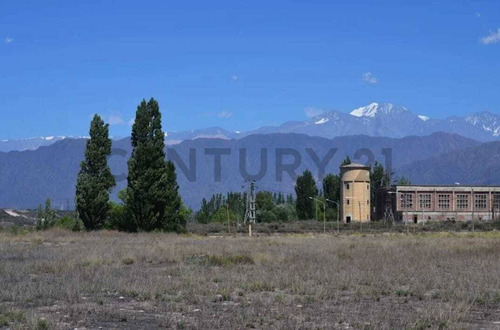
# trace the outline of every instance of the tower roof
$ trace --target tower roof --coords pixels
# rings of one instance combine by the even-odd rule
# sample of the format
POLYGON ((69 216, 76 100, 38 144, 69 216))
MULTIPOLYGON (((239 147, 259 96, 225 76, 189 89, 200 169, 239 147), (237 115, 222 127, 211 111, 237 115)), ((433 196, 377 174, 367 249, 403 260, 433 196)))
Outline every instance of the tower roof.
POLYGON ((350 163, 352 164, 342 165, 341 164, 340 168, 357 168, 370 169, 370 166, 356 163, 350 163))

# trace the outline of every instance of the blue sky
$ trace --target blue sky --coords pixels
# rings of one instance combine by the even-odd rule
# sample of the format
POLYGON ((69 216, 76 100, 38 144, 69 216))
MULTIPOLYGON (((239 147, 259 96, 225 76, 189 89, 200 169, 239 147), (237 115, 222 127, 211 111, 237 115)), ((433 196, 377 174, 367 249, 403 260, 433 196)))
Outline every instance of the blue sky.
POLYGON ((86 135, 92 114, 99 113, 112 123, 111 133, 116 136, 128 136, 136 107, 142 98, 154 97, 159 100, 166 130, 184 130, 216 126, 238 131, 306 118, 306 108, 348 111, 371 102, 389 102, 403 105, 416 113, 439 118, 487 110, 500 114, 500 1, 262 1, 50 1, 0 1, 0 139, 53 135, 86 135))

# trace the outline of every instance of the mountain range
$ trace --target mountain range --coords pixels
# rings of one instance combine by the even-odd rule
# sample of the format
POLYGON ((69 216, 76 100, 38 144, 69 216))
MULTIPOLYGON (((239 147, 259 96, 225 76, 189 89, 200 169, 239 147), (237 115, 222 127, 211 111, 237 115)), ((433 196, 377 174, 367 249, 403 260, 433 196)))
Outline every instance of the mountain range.
MULTIPOLYGON (((488 112, 481 112, 463 117, 454 116, 443 119, 437 119, 413 113, 405 107, 387 103, 373 103, 366 106, 355 109, 348 113, 337 111, 327 112, 303 121, 292 121, 286 122, 279 126, 268 126, 244 132, 238 131, 231 131, 218 127, 178 132, 170 131, 166 133, 165 141, 167 145, 175 145, 187 140, 192 140, 205 138, 228 139, 238 139, 257 134, 294 133, 329 138, 361 134, 376 137, 384 137, 401 138, 407 136, 423 136, 438 132, 457 134, 479 141, 485 142, 500 140, 500 115, 488 112)), ((50 137, 16 140, 0 140, 0 151, 14 151, 33 150, 41 146, 47 146, 67 137, 50 137)))
MULTIPOLYGON (((166 148, 167 155, 176 162, 181 195, 186 205, 195 209, 199 208, 201 200, 215 193, 231 191, 243 191, 246 177, 241 174, 245 170, 251 174, 259 174, 261 167, 261 155, 265 153, 267 169, 262 177, 257 180, 257 189, 277 192, 290 193, 294 192, 295 177, 285 170, 281 171, 278 164, 291 164, 298 160, 294 175, 310 169, 320 185, 320 179, 317 163, 323 159, 330 153, 331 158, 324 170, 325 173, 338 173, 341 161, 348 155, 356 162, 366 163, 376 160, 386 165, 390 159, 396 176, 409 175, 415 184, 426 179, 426 172, 415 172, 411 170, 418 165, 425 169, 427 162, 439 160, 440 155, 455 155, 464 159, 477 152, 477 156, 485 157, 489 153, 476 151, 489 145, 456 134, 436 133, 426 136, 415 136, 400 138, 374 137, 363 135, 338 137, 331 139, 291 133, 285 134, 258 134, 230 140, 204 138, 184 141, 178 144, 166 148), (220 180, 217 180, 214 150, 223 151, 220 163, 220 180), (243 149, 246 153, 246 159, 241 160, 243 149), (190 164, 189 157, 195 157, 194 161, 190 164), (280 161, 280 152, 284 155, 280 161)), ((34 208, 49 197, 58 209, 73 208, 76 178, 86 143, 86 139, 65 139, 48 146, 41 147, 36 150, 6 152, 0 152, 0 208, 11 208, 15 209, 34 208)), ((118 179, 118 184, 112 195, 116 201, 117 192, 126 186, 127 160, 131 152, 130 138, 113 141, 113 155, 108 160, 113 173, 118 179)), ((475 180, 500 182, 500 176, 496 173, 489 178, 470 177, 475 180)), ((447 177, 448 183, 455 183, 454 175, 450 169, 447 177)), ((456 163, 456 159, 450 156, 449 160, 456 163)), ((494 160, 493 163, 500 165, 500 160, 494 160)), ((450 164, 440 163, 445 168, 450 164)), ((482 161, 479 157, 477 163, 482 161)))

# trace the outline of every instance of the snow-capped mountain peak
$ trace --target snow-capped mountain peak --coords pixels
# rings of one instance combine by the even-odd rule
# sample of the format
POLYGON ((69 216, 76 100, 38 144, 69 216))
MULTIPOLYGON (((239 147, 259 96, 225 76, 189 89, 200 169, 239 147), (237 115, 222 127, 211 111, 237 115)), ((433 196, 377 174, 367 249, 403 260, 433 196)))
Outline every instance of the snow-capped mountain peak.
POLYGON ((426 116, 420 115, 418 115, 418 118, 425 122, 426 120, 427 122, 430 118, 426 116))
POLYGON ((489 112, 484 111, 465 117, 465 121, 470 124, 474 126, 478 127, 496 137, 500 136, 500 116, 489 112))
POLYGON ((380 115, 397 115, 403 113, 408 113, 408 111, 405 107, 397 106, 393 104, 389 103, 375 103, 375 102, 363 107, 357 108, 350 112, 350 115, 357 117, 368 117, 372 118, 376 117, 380 115))
POLYGON ((358 117, 374 117, 377 113, 379 108, 379 104, 377 103, 372 103, 367 106, 358 108, 353 110, 350 114, 353 116, 358 117))

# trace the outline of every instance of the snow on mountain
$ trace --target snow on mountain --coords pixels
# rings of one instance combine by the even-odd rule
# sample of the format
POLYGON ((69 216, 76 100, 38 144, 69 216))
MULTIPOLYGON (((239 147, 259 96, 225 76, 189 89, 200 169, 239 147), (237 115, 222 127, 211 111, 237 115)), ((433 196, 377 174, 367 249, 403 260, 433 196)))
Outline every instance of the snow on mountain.
MULTIPOLYGON (((379 137, 386 137, 399 138, 409 136, 423 136, 438 132, 452 133, 480 141, 500 140, 500 115, 487 112, 482 112, 462 117, 454 116, 443 119, 432 119, 426 116, 414 114, 405 107, 389 103, 374 103, 357 108, 349 112, 331 111, 303 121, 292 121, 286 122, 279 126, 267 126, 249 131, 230 131, 217 127, 179 132, 171 131, 165 133, 165 142, 167 146, 175 145, 187 140, 193 140, 202 138, 209 139, 238 139, 255 134, 293 133, 332 138, 341 136, 364 135, 379 137)), ((42 146, 47 146, 64 139, 78 137, 50 136, 36 138, 16 140, 0 140, 0 152, 34 150, 42 146)))
POLYGON ((375 117, 378 111, 379 105, 378 103, 372 103, 367 106, 358 108, 350 112, 351 115, 357 117, 375 117))
POLYGON ((315 122, 316 125, 320 125, 328 122, 330 120, 327 118, 323 118, 315 122))
POLYGON ((471 115, 465 117, 465 121, 476 127, 478 127, 486 132, 490 132, 492 136, 496 137, 500 136, 500 115, 494 114, 487 112, 481 112, 471 115))
POLYGON ((423 136, 438 132, 458 134, 473 139, 481 141, 488 141, 500 139, 500 115, 488 113, 481 113, 465 117, 459 117, 455 116, 444 119, 433 119, 427 116, 414 114, 405 107, 389 103, 374 103, 358 108, 346 113, 337 111, 324 113, 304 121, 291 121, 278 126, 270 126, 243 133, 241 136, 247 136, 253 134, 286 133, 297 133, 330 138, 351 135, 362 135, 399 138, 407 136, 423 136))

